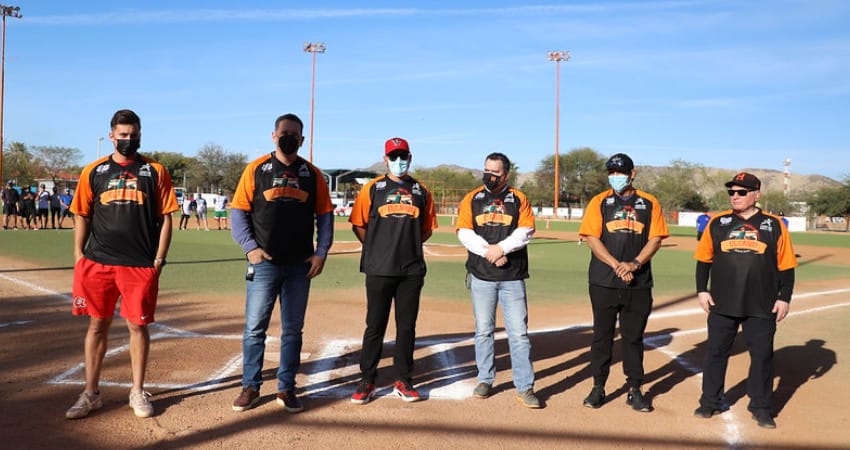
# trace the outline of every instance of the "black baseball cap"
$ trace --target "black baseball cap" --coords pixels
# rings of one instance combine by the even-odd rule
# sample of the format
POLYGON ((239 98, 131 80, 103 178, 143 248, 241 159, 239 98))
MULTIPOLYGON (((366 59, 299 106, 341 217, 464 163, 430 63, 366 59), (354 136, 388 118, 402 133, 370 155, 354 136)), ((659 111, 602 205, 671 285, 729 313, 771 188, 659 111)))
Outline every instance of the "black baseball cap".
POLYGON ((631 158, 627 155, 623 153, 618 153, 611 156, 607 161, 605 165, 608 171, 617 171, 623 173, 630 173, 634 168, 634 164, 631 158))
POLYGON ((732 180, 724 184, 728 188, 734 186, 738 186, 746 188, 751 190, 756 191, 760 190, 761 185, 761 181, 754 175, 750 173, 744 172, 740 172, 734 176, 732 180))

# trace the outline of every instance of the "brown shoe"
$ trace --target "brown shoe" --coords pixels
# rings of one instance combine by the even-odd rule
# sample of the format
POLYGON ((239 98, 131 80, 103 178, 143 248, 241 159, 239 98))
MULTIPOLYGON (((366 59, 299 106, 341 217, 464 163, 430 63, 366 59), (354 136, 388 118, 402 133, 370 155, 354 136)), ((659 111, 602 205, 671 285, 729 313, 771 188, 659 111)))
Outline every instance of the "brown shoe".
POLYGON ((252 408, 259 402, 260 396, 259 392, 255 390, 251 387, 243 388, 238 398, 233 402, 232 407, 233 411, 244 411, 252 408))
POLYGON ((287 389, 289 390, 282 391, 277 394, 277 403, 283 406, 287 412, 294 413, 300 412, 304 410, 304 406, 295 394, 294 389, 287 389))

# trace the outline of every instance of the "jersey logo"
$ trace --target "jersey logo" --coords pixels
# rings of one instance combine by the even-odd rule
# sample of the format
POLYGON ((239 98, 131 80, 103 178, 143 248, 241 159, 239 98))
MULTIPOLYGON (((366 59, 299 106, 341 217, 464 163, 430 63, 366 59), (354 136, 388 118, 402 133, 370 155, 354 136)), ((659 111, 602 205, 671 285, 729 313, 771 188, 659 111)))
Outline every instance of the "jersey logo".
POLYGON ((263 164, 260 169, 263 173, 268 173, 272 172, 273 168, 273 166, 271 162, 269 162, 264 164, 263 164))
POLYGON ((421 187, 419 183, 416 183, 412 186, 411 191, 411 192, 413 195, 420 196, 422 195, 422 191, 421 187))
POLYGON ((109 166, 108 162, 98 166, 95 170, 96 173, 101 174, 109 171, 109 166))
POLYGON ((613 216, 613 219, 607 222, 606 225, 607 230, 612 233, 626 233, 639 234, 643 232, 645 225, 637 220, 637 215, 635 210, 631 205, 626 205, 616 211, 613 216))
POLYGON ((721 226, 725 226, 730 225, 733 219, 731 216, 726 216, 728 217, 721 217, 719 221, 719 222, 721 226))
POLYGON ((78 296, 73 298, 73 307, 78 309, 82 309, 87 307, 86 299, 84 297, 78 296))
POLYGON ((140 205, 145 203, 145 195, 142 191, 138 190, 138 179, 131 172, 123 171, 123 172, 107 182, 107 190, 100 194, 100 203, 104 205, 111 204, 126 204, 135 203, 140 205))
POLYGON ((759 232, 752 226, 748 224, 744 224, 730 231, 726 240, 723 240, 720 245, 721 250, 725 253, 733 252, 740 253, 752 253, 763 254, 767 248, 767 244, 759 241, 759 232))
POLYGON ((636 209, 645 210, 647 207, 645 202, 644 199, 639 197, 635 202, 635 207, 636 209))
POLYGON ((387 183, 385 180, 381 180, 381 181, 376 182, 375 187, 376 190, 382 190, 386 189, 387 185, 387 183))
POLYGON ((151 165, 148 163, 144 163, 146 164, 142 165, 139 171, 139 176, 151 177, 151 165))
POLYGON ((504 202, 507 203, 514 203, 516 202, 514 193, 512 192, 508 192, 508 193, 505 197, 504 202))
POLYGON ((764 219, 760 225, 759 229, 765 231, 771 232, 773 231, 772 227, 773 223, 772 219, 766 218, 768 219, 764 219))
POLYGON ((306 163, 299 166, 298 172, 298 176, 301 177, 306 178, 310 176, 310 172, 309 168, 306 163))
POLYGON ((280 200, 285 201, 297 201, 302 203, 306 202, 309 196, 308 192, 301 190, 298 177, 288 171, 284 171, 283 175, 274 178, 270 189, 263 191, 263 197, 268 202, 272 202, 280 200))
POLYGON ((477 225, 482 226, 486 225, 491 226, 510 226, 513 220, 513 217, 505 214, 505 207, 503 201, 500 199, 493 199, 490 204, 486 205, 482 208, 482 213, 475 217, 475 221, 477 225))
POLYGON ((403 188, 400 188, 387 194, 385 204, 378 207, 378 212, 381 217, 406 217, 419 218, 419 208, 414 205, 413 201, 413 197, 410 192, 403 188))

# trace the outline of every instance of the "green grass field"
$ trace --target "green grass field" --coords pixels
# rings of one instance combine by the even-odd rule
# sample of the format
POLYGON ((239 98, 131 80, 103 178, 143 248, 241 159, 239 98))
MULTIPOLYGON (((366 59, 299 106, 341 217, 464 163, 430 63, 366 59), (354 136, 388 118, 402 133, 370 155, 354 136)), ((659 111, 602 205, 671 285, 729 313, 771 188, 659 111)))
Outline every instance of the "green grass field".
MULTIPOLYGON (((161 290, 175 293, 188 292, 222 296, 244 296, 245 260, 240 248, 232 241, 229 232, 175 231, 167 266, 161 281, 161 290)), ((590 252, 586 245, 578 245, 573 241, 535 238, 529 247, 531 277, 527 282, 529 301, 545 303, 587 301, 587 268, 590 252)), ((50 269, 70 269, 73 264, 71 230, 19 231, 0 232, 0 246, 4 256, 15 258, 50 269)), ((680 250, 673 246, 664 246, 653 260, 656 296, 674 296, 689 295, 693 292, 694 264, 691 251, 680 250)), ((453 259, 430 260, 424 295, 457 301, 468 301, 468 294, 464 285, 464 257, 453 259)), ((314 281, 313 288, 317 290, 340 290, 342 294, 362 296, 363 275, 359 273, 359 254, 340 254, 329 257, 323 274, 314 281)), ((850 279, 850 268, 802 260, 796 276, 798 280, 850 279)), ((798 244, 832 247, 850 247, 850 236, 820 233, 793 233, 792 240, 798 244)), ((551 221, 548 229, 559 231, 578 231, 579 222, 551 221)), ((453 233, 436 233, 429 243, 458 244, 453 233)), ((671 226, 671 235, 693 237, 693 228, 671 226)), ((336 241, 354 241, 353 234, 349 230, 337 230, 336 241)), ((452 230, 451 217, 440 217, 441 230, 452 230)), ((538 221, 538 229, 545 229, 545 221, 538 221)), ((14 268, 2 268, 1 271, 13 274, 14 268)), ((340 223, 346 218, 336 218, 340 223)))

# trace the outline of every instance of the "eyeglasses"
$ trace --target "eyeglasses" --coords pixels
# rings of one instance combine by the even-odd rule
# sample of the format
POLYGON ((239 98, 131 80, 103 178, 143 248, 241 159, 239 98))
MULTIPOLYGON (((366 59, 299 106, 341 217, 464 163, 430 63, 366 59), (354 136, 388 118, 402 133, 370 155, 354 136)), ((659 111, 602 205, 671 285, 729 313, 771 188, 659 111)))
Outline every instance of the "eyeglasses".
POLYGON ((730 189, 726 191, 730 197, 734 196, 736 194, 739 196, 743 197, 747 195, 749 193, 754 191, 748 190, 738 190, 730 189))
POLYGON ((392 153, 388 155, 388 159, 391 161, 395 161, 399 159, 406 161, 410 158, 410 154, 406 152, 400 152, 398 153, 392 153))

